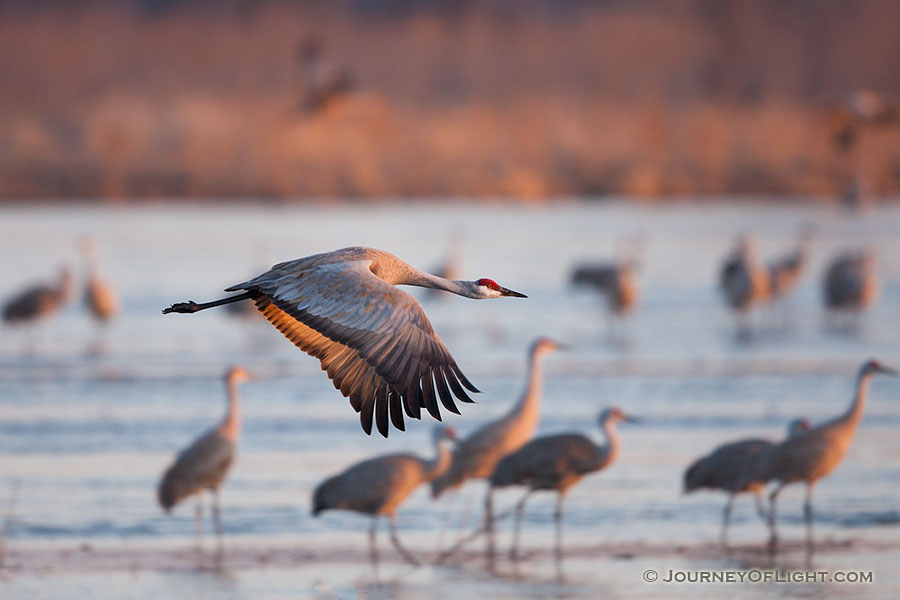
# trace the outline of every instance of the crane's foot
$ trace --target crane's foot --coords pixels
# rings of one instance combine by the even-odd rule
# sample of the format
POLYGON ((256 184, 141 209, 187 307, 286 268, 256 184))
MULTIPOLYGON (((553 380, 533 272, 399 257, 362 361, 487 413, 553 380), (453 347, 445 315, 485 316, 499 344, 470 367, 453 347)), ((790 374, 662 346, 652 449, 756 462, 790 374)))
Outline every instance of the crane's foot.
POLYGON ((200 307, 195 301, 187 301, 189 302, 173 303, 170 307, 163 309, 162 314, 177 313, 193 313, 199 311, 200 307))

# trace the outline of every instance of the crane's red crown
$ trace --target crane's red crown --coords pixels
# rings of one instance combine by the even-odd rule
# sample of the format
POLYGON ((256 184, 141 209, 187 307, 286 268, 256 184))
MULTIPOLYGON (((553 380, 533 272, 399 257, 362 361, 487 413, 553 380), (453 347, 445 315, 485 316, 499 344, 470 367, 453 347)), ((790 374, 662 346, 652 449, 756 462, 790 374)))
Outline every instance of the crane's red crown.
POLYGON ((499 289, 500 286, 494 281, 490 279, 486 278, 482 278, 477 281, 477 285, 484 286, 490 289, 495 290, 499 289))

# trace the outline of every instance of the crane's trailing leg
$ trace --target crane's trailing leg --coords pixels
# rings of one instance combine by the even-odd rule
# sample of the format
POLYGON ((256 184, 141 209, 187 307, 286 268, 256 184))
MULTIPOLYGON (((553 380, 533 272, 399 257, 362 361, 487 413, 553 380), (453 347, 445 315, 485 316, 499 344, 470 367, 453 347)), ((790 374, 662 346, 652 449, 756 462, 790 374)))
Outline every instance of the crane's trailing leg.
POLYGON ((419 566, 420 564, 418 560, 407 550, 402 545, 399 540, 396 530, 395 515, 390 515, 389 520, 390 537, 396 549, 403 557, 406 560, 414 566, 419 566))
POLYGON ((722 547, 726 549, 728 548, 727 531, 730 520, 735 494, 730 494, 723 510, 723 514, 722 529, 720 537, 722 547))
POLYGON ((220 560, 224 555, 224 543, 223 539, 224 535, 223 527, 221 519, 218 490, 212 490, 212 511, 216 535, 217 541, 217 556, 220 560))
POLYGON ((176 303, 167 308, 162 311, 163 314, 176 313, 192 313, 215 307, 254 298, 258 295, 254 292, 246 292, 218 300, 205 303, 197 303, 191 300, 186 302, 176 303))
POLYGON ((530 489, 516 505, 515 509, 514 526, 513 539, 512 546, 510 550, 510 560, 518 560, 518 551, 521 523, 525 505, 531 493, 530 489))
POLYGON ((487 568, 489 571, 493 570, 495 562, 495 543, 493 513, 493 487, 489 487, 485 500, 485 521, 484 528, 486 535, 486 558, 487 568))
POLYGON ((813 484, 808 484, 806 490, 806 496, 804 504, 804 514, 807 530, 807 552, 812 553, 814 547, 813 526, 813 517, 812 500, 813 484))
POLYGON ((558 493, 554 515, 556 534, 556 545, 555 556, 557 563, 561 562, 563 553, 562 552, 562 525, 563 505, 564 497, 563 493, 558 493))
POLYGON ((202 547, 203 529, 203 515, 202 496, 198 501, 195 512, 195 522, 196 544, 196 550, 198 555, 202 554, 203 546, 202 547))
POLYGON ((776 504, 777 496, 783 488, 785 484, 780 482, 770 495, 770 507, 768 517, 770 532, 770 537, 768 543, 768 550, 774 553, 777 549, 776 515, 776 504))
POLYGON ((378 555, 376 543, 377 526, 378 522, 378 517, 377 515, 373 517, 369 533, 370 560, 377 573, 378 562, 378 555))
POLYGON ((755 492, 754 495, 757 513, 764 522, 767 522, 768 514, 765 509, 763 502, 762 496, 760 492, 755 492))

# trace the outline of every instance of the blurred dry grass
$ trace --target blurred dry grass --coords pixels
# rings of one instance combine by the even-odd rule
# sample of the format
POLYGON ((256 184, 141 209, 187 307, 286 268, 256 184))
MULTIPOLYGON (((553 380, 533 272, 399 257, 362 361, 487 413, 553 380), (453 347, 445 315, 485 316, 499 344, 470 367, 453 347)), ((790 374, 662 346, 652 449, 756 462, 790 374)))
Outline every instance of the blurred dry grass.
POLYGON ((24 9, 15 3, 0 12, 0 197, 295 196, 513 196, 535 198, 558 195, 630 194, 647 197, 678 194, 835 194, 858 172, 877 193, 896 194, 900 188, 900 130, 868 131, 853 154, 841 155, 832 147, 824 110, 843 93, 864 86, 900 96, 895 66, 900 63, 900 5, 873 0, 778 3, 734 2, 612 2, 554 12, 510 9, 515 3, 472 3, 460 14, 423 10, 399 14, 360 14, 343 5, 265 3, 199 4, 153 14, 102 2, 24 9), (322 41, 329 61, 353 70, 360 91, 312 116, 301 112, 302 79, 295 59, 297 44, 312 34, 322 41))

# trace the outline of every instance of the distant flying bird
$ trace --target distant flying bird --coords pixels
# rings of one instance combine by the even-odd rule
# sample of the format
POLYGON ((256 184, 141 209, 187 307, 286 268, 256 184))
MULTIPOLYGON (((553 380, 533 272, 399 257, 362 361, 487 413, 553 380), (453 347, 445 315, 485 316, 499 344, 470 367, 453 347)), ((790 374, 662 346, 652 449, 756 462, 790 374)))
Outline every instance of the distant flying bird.
POLYGON ((773 301, 782 299, 786 296, 795 288, 807 265, 809 258, 809 248, 812 237, 812 230, 808 227, 803 227, 800 232, 798 243, 796 248, 788 254, 772 261, 768 265, 770 297, 773 301))
MULTIPOLYGON (((621 422, 640 422, 636 418, 628 415, 618 408, 607 408, 599 415, 599 424, 606 437, 606 444, 598 445, 589 438, 579 433, 558 434, 536 438, 502 459, 497 465, 489 479, 490 487, 487 496, 486 528, 492 540, 492 495, 494 489, 511 486, 523 486, 529 489, 516 506, 513 544, 509 555, 516 559, 521 519, 525 504, 532 492, 541 490, 556 491, 557 499, 554 515, 556 527, 556 559, 562 558, 562 513, 565 494, 586 475, 606 468, 616 460, 621 445, 614 425, 621 422)), ((492 554, 492 545, 489 541, 489 553, 492 554)))
POLYGON ((890 126, 900 122, 900 103, 869 90, 858 90, 846 96, 838 105, 832 107, 828 113, 828 119, 835 145, 840 151, 848 151, 856 145, 860 131, 866 128, 880 126, 890 126))
POLYGON ((349 70, 330 67, 323 58, 323 52, 321 44, 317 40, 309 39, 302 42, 297 48, 297 60, 303 72, 305 83, 305 95, 301 103, 301 107, 305 112, 313 114, 320 112, 340 99, 348 96, 356 88, 356 82, 349 70))
MULTIPOLYGON (((220 513, 218 492, 233 462, 241 429, 241 416, 238 389, 239 383, 257 378, 242 367, 238 366, 229 369, 225 376, 228 402, 228 407, 224 418, 220 424, 197 439, 188 447, 180 452, 175 461, 164 474, 158 486, 158 499, 161 506, 168 513, 175 505, 188 496, 209 491, 212 496, 212 513, 220 553, 223 547, 222 542, 223 531, 220 513)), ((196 518, 199 549, 201 543, 203 516, 203 505, 201 497, 197 505, 196 518)))
POLYGON ((843 253, 834 258, 827 268, 823 283, 823 289, 824 301, 826 308, 836 311, 854 312, 858 313, 872 305, 878 296, 878 284, 876 270, 876 256, 872 250, 868 249, 864 251, 852 251, 843 253))
POLYGON ((858 373, 855 396, 846 412, 809 430, 790 437, 762 453, 751 472, 746 479, 747 485, 777 481, 777 485, 770 495, 769 525, 770 529, 769 549, 774 551, 777 546, 776 519, 776 497, 786 485, 802 482, 806 484, 806 498, 804 504, 804 515, 807 527, 807 544, 810 551, 813 546, 813 514, 811 500, 814 486, 822 478, 830 474, 840 463, 848 451, 861 418, 868 394, 869 381, 873 374, 880 373, 897 376, 897 371, 882 365, 877 361, 870 360, 863 364, 858 373))
POLYGON ((200 304, 191 301, 172 305, 162 313, 189 313, 251 298, 264 316, 298 347, 321 361, 322 368, 360 416, 362 427, 367 434, 371 432, 373 416, 379 432, 388 437, 388 416, 397 429, 404 430, 403 412, 418 420, 423 406, 435 419, 441 420, 437 397, 448 411, 459 414, 450 391, 462 402, 473 402, 463 389, 479 392, 464 375, 433 329, 420 305, 412 296, 398 289, 395 285, 410 285, 447 291, 470 298, 527 297, 485 278, 474 281, 448 280, 418 270, 388 252, 362 247, 351 247, 278 264, 263 274, 225 290, 244 292, 221 300, 200 304))
POLYGON ((60 276, 55 284, 38 284, 30 286, 8 300, 3 307, 3 320, 9 324, 32 323, 58 312, 63 307, 70 297, 72 289, 72 278, 71 271, 68 266, 63 266, 60 270, 60 276))
POLYGON ((109 322, 119 311, 119 302, 116 292, 109 283, 99 276, 96 265, 96 241, 89 237, 82 240, 81 247, 85 262, 85 303, 94 319, 101 324, 109 322))
POLYGON ((386 516, 389 522, 391 540, 400 554, 409 562, 417 566, 420 562, 402 546, 396 533, 395 514, 398 508, 419 485, 432 480, 445 471, 450 462, 450 451, 447 443, 456 439, 455 429, 448 426, 435 426, 432 437, 435 448, 436 456, 431 462, 411 454, 393 454, 374 458, 357 463, 342 473, 326 480, 314 490, 312 516, 327 510, 349 510, 371 515, 372 521, 369 536, 371 562, 377 565, 378 559, 376 543, 377 526, 379 517, 386 516))
POLYGON ((769 275, 765 268, 758 260, 754 241, 749 236, 743 236, 738 239, 738 244, 723 264, 720 273, 719 285, 728 306, 734 310, 738 316, 741 335, 749 333, 749 324, 747 320, 747 314, 752 307, 768 299, 770 294, 769 275))
POLYGON ((549 338, 542 337, 533 342, 529 350, 529 369, 526 389, 521 398, 506 415, 499 419, 483 425, 457 444, 450 467, 442 476, 433 480, 431 484, 432 497, 438 498, 444 491, 459 488, 466 480, 474 478, 485 479, 489 477, 500 459, 519 448, 532 438, 540 417, 539 412, 543 380, 542 359, 546 355, 563 347, 549 338))
MULTIPOLYGON (((729 497, 723 511, 721 542, 723 546, 727 546, 727 532, 733 504, 737 493, 749 492, 754 495, 757 510, 761 518, 765 520, 767 516, 761 496, 766 486, 761 482, 746 481, 747 476, 762 453, 773 446, 773 442, 765 439, 751 438, 725 444, 718 447, 709 454, 694 461, 686 470, 684 476, 684 492, 688 493, 701 489, 717 489, 727 492, 729 497)), ((808 420, 803 418, 792 420, 788 427, 788 437, 810 430, 811 426, 808 420)))

